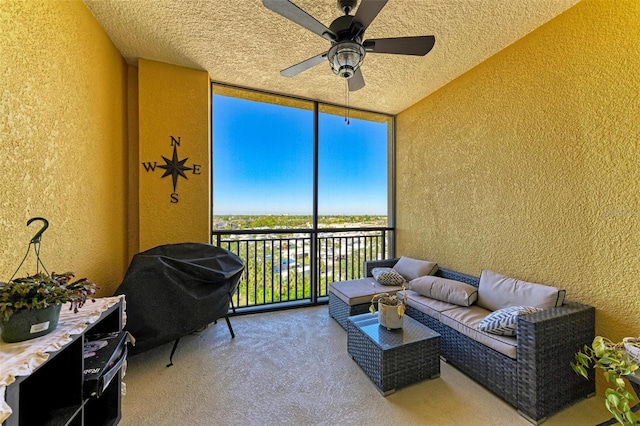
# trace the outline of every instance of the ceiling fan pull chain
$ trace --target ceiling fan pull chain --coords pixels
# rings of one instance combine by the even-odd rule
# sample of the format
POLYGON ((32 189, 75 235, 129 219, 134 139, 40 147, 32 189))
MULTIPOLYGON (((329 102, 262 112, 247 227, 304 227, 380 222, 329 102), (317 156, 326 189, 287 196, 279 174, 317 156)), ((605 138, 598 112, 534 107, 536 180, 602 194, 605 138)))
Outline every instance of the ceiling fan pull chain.
POLYGON ((349 80, 345 79, 346 89, 346 102, 345 117, 345 121, 348 126, 350 124, 349 115, 349 90, 348 81, 349 80))

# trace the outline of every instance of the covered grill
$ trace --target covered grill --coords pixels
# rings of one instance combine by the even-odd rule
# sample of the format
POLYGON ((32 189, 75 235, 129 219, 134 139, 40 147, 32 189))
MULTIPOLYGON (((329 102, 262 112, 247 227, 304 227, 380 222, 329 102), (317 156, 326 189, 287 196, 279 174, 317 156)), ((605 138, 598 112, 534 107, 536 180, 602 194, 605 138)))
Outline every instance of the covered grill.
POLYGON ((226 250, 209 244, 193 243, 163 245, 137 254, 133 258, 123 281, 115 294, 124 294, 126 298, 127 323, 125 329, 129 331, 137 341, 130 353, 135 354, 175 340, 174 351, 180 338, 221 318, 225 318, 232 336, 235 337, 227 316, 232 296, 236 291, 244 266, 241 258, 226 250))

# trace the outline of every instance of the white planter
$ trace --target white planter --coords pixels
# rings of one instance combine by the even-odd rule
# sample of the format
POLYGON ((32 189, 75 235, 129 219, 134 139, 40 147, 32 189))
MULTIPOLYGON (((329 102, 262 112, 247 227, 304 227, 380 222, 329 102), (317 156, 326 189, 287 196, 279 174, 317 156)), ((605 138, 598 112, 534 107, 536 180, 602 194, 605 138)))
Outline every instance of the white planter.
POLYGON ((640 349, 639 344, 637 338, 625 337, 623 340, 626 352, 628 356, 632 362, 640 363, 640 349))
POLYGON ((403 324, 403 317, 404 311, 403 306, 396 306, 386 305, 379 301, 378 304, 378 316, 380 325, 390 330, 393 329, 398 329, 402 328, 403 324), (402 315, 399 312, 399 308, 401 309, 402 315))

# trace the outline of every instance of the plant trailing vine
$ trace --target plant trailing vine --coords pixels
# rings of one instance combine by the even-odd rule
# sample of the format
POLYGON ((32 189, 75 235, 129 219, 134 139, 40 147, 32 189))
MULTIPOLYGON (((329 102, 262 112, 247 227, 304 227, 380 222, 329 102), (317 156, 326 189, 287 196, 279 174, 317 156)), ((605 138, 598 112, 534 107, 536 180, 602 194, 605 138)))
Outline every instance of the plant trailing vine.
MULTIPOLYGON (((636 399, 626 387, 626 382, 622 377, 634 373, 638 368, 638 363, 629 357, 624 347, 624 342, 615 343, 608 339, 601 336, 596 336, 592 343, 591 347, 585 345, 583 350, 575 353, 575 362, 570 363, 573 370, 578 374, 588 379, 588 372, 591 367, 603 370, 606 381, 615 387, 608 387, 605 392, 605 405, 608 410, 620 424, 627 426, 636 425, 638 421, 637 415, 631 410, 632 402, 636 399)), ((634 339, 636 346, 639 339, 634 339)))
POLYGON ((30 276, 12 279, 7 283, 0 283, 0 322, 7 322, 15 312, 25 309, 42 309, 54 304, 70 303, 70 309, 77 313, 79 308, 83 306, 88 299, 95 301, 92 296, 96 292, 97 286, 86 278, 70 281, 76 276, 71 272, 59 274, 54 273, 50 275, 40 272, 30 276))

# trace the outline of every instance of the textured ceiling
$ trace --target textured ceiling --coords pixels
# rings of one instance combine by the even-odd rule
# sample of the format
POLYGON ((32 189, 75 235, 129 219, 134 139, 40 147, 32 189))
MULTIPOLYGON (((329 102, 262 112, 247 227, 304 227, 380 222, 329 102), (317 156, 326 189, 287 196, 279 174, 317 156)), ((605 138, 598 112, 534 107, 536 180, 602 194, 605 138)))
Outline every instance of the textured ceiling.
MULTIPOLYGON (((139 57, 208 71, 212 81, 291 95, 341 105, 346 103, 346 85, 344 80, 332 73, 328 60, 294 77, 282 77, 278 71, 328 50, 330 43, 264 7, 261 0, 83 0, 129 63, 135 64, 139 57)), ((393 114, 399 113, 575 4, 578 0, 390 0, 367 30, 364 39, 434 34, 436 41, 433 51, 423 57, 367 53, 362 66, 366 87, 349 95, 349 104, 354 107, 393 114)), ((294 3, 327 26, 341 14, 334 0, 295 0, 294 3)))

